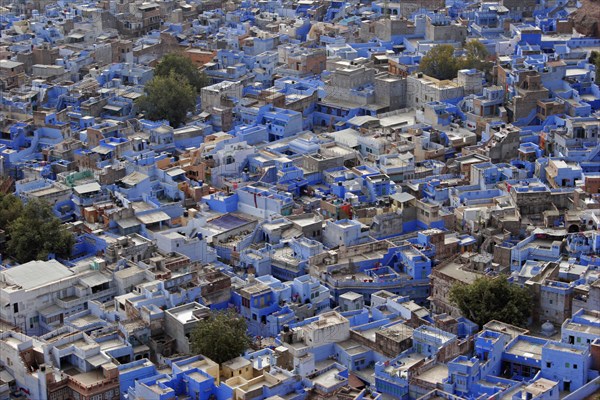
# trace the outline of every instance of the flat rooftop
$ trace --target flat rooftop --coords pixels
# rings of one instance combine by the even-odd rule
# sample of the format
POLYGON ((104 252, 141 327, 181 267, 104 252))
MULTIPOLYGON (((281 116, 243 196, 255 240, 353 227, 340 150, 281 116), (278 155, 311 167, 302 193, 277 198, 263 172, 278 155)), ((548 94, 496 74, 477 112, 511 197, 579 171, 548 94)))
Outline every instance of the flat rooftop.
POLYGON ((230 230, 246 224, 252 221, 233 214, 226 214, 219 217, 213 219, 209 221, 209 223, 225 230, 230 230))
POLYGON ((586 354, 587 350, 586 348, 578 348, 571 346, 558 342, 550 342, 545 345, 545 348, 558 351, 566 352, 583 355, 586 354))
POLYGON ((312 379, 312 382, 326 388, 330 388, 336 386, 341 382, 335 377, 341 372, 336 368, 332 368, 324 373, 317 376, 312 379))
POLYGON ((600 337, 600 327, 597 326, 587 325, 582 324, 573 322, 568 322, 562 327, 565 329, 579 332, 596 336, 596 337, 600 337))
POLYGON ((461 264, 454 262, 448 264, 436 270, 443 274, 461 282, 469 284, 473 283, 475 280, 483 275, 479 273, 466 269, 466 264, 461 264))
POLYGON ((82 373, 71 375, 71 379, 75 380, 84 386, 90 386, 101 382, 105 379, 102 370, 98 369, 90 372, 82 373))
POLYGON ((533 343, 533 342, 521 339, 517 339, 517 340, 505 353, 521 357, 530 358, 536 360, 541 360, 543 344, 539 343, 533 343))
POLYGON ((199 321, 204 314, 208 314, 209 310, 208 308, 197 303, 190 303, 185 305, 173 308, 166 311, 169 314, 178 320, 182 324, 199 321))
POLYGON ((74 275, 76 273, 56 260, 50 260, 48 261, 31 261, 24 264, 6 269, 0 272, 6 283, 19 286, 25 290, 31 289, 49 284, 74 275))
POLYGON ((79 329, 82 329, 87 326, 94 323, 101 323, 105 321, 101 319, 95 315, 91 314, 88 314, 70 321, 70 324, 79 329))
MULTIPOLYGON (((415 365, 426 358, 425 356, 419 353, 413 353, 395 360, 395 362, 389 365, 385 370, 387 373, 391 373, 395 371, 407 371, 415 365)), ((444 377, 448 376, 446 374, 444 377)))
POLYGON ((428 370, 420 374, 418 377, 420 380, 436 385, 442 382, 446 378, 448 377, 448 366, 444 364, 437 364, 428 370))

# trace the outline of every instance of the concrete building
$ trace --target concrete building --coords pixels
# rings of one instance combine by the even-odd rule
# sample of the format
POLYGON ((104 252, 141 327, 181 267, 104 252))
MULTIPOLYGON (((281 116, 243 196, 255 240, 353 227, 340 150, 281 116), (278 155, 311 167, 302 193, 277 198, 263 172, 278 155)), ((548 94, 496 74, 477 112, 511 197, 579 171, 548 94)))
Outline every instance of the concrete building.
POLYGON ((226 81, 202 88, 201 93, 201 98, 202 110, 211 112, 210 109, 222 107, 227 99, 242 99, 242 90, 243 86, 239 83, 226 81))
POLYGON ((415 75, 411 75, 407 77, 407 84, 406 95, 408 107, 421 107, 425 104, 431 102, 442 102, 446 100, 461 98, 464 94, 464 87, 452 81, 442 81, 419 73, 415 75))
POLYGON ((62 325, 65 317, 85 309, 89 301, 96 300, 108 300, 115 294, 115 290, 112 286, 110 277, 101 272, 100 268, 104 261, 93 261, 72 269, 67 267, 55 260, 48 261, 34 261, 0 272, 1 282, 0 292, 6 303, 0 314, 1 319, 20 327, 24 333, 40 334, 54 329, 62 325))
POLYGON ((184 354, 191 354, 190 340, 192 333, 198 322, 209 316, 209 308, 195 302, 193 302, 165 310, 165 333, 174 339, 176 344, 176 352, 184 354))

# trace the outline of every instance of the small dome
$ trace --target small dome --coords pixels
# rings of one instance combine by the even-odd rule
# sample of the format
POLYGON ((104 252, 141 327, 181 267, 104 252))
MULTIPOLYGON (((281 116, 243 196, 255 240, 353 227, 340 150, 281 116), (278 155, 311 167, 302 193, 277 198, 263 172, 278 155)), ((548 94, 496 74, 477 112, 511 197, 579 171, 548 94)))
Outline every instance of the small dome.
POLYGON ((553 324, 549 321, 547 321, 541 326, 542 332, 551 334, 554 333, 555 329, 553 324))

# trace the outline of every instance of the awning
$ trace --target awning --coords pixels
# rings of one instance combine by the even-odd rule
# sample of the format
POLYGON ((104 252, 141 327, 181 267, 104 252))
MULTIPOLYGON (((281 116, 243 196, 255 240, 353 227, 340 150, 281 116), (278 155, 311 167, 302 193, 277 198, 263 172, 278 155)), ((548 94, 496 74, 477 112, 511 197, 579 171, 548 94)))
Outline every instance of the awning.
POLYGON ((146 345, 142 345, 144 344, 138 346, 134 346, 133 349, 134 355, 140 354, 150 351, 150 348, 146 345))
POLYGON ((49 317, 60 314, 64 312, 63 308, 55 304, 52 305, 43 309, 39 311, 39 314, 45 317, 49 317))
POLYGON ((109 362, 109 360, 102 355, 100 354, 87 358, 87 360, 92 366, 97 367, 98 367, 109 362))
POLYGON ((392 199, 401 203, 404 203, 413 200, 415 197, 412 195, 408 193, 400 192, 402 193, 395 193, 390 196, 392 199))
POLYGON ((156 211, 148 213, 142 215, 138 215, 137 217, 140 222, 146 225, 162 222, 167 221, 171 219, 169 215, 162 211, 156 211))
POLYGON ((0 370, 0 381, 9 384, 15 381, 14 377, 7 371, 5 370, 0 370))
POLYGON ((185 172, 183 169, 179 168, 174 168, 172 169, 167 171, 167 174, 172 177, 177 176, 183 174, 185 174, 185 172))
POLYGON ((98 146, 94 148, 93 147, 92 151, 100 154, 105 155, 111 152, 112 150, 112 148, 104 146, 98 146))
POLYGON ((141 225, 140 224, 138 220, 134 218, 126 218, 128 219, 124 219, 117 221, 117 225, 122 229, 128 229, 137 226, 141 225))
POLYGON ((112 279, 108 277, 103 274, 98 272, 98 273, 93 274, 83 278, 81 278, 80 282, 89 287, 92 287, 100 285, 106 283, 110 282, 112 279))
POLYGON ((84 194, 96 192, 101 190, 101 186, 96 182, 91 182, 91 183, 80 185, 74 187, 74 191, 78 194, 84 194))
POLYGON ((121 111, 123 107, 122 106, 106 105, 103 108, 103 109, 116 112, 120 112, 121 111))

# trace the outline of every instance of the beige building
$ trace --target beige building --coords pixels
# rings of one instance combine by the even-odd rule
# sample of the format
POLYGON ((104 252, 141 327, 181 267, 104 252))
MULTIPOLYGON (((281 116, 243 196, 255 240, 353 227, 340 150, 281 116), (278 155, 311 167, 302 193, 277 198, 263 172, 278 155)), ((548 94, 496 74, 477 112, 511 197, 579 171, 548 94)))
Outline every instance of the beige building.
POLYGON ((421 73, 417 73, 407 77, 407 83, 406 94, 408 107, 420 107, 429 102, 439 102, 464 96, 464 87, 454 81, 446 80, 439 80, 421 73))

